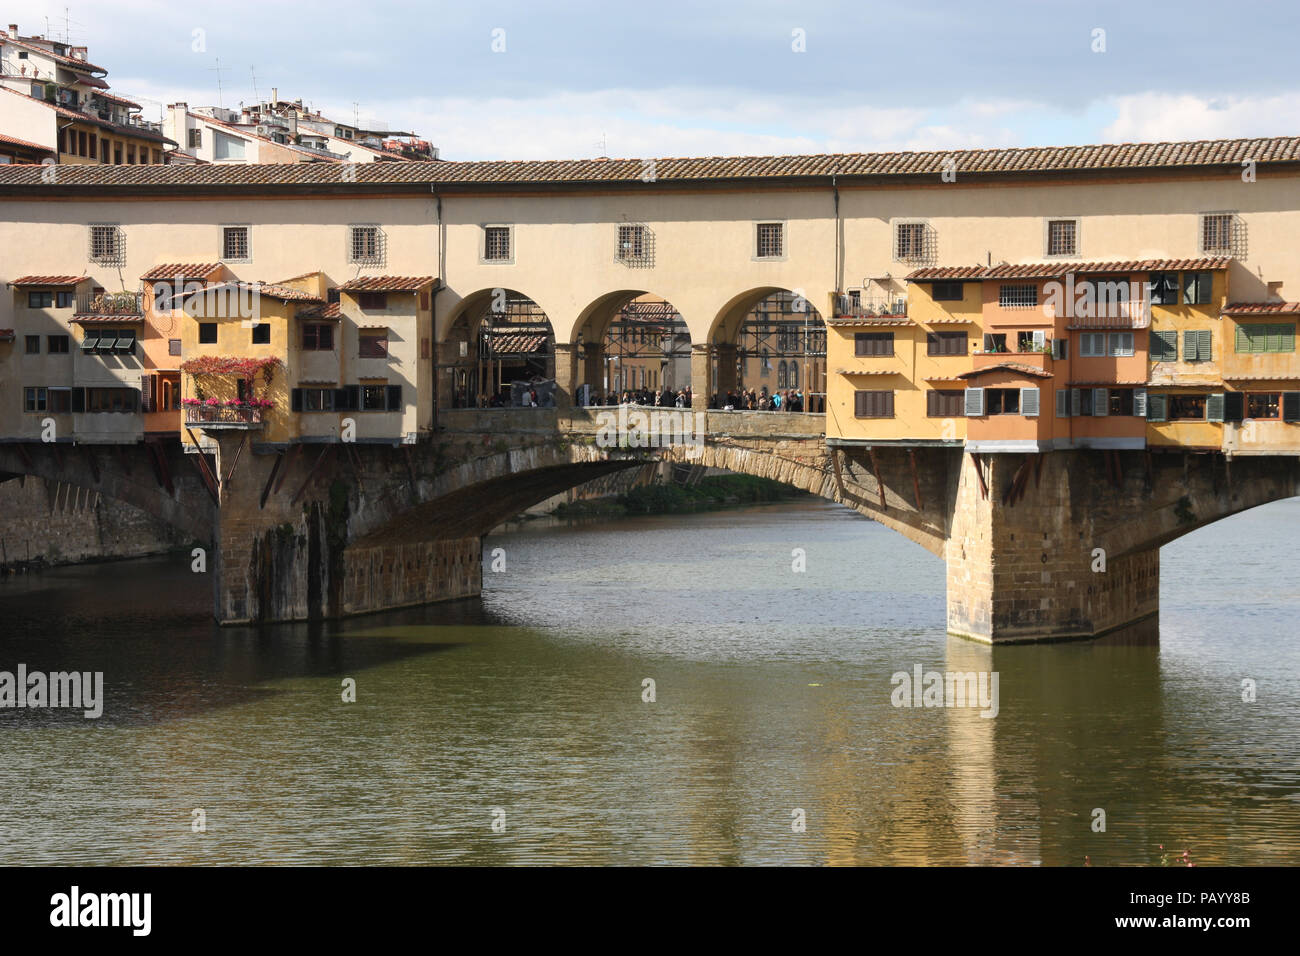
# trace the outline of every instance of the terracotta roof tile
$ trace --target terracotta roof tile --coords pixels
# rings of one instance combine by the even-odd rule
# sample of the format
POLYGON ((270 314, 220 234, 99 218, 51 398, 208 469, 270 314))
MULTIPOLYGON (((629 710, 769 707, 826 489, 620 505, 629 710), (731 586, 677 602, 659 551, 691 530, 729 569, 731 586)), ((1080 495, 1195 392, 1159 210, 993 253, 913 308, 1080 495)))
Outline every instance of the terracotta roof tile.
POLYGON ((52 275, 31 275, 21 277, 10 282, 10 286, 41 286, 64 287, 73 286, 83 281, 87 281, 90 277, 84 275, 80 276, 52 275))
POLYGON ((338 320, 342 317, 339 303, 335 302, 314 305, 299 311, 296 316, 301 319, 317 319, 338 320))
POLYGON ((202 263, 198 264, 167 264, 156 266, 140 277, 144 282, 180 279, 184 280, 193 279, 206 279, 216 270, 220 267, 221 263, 202 263))
POLYGON ((1234 260, 1229 256, 1186 259, 1164 259, 1089 261, 1056 261, 1041 263, 1002 263, 989 267, 970 266, 929 268, 914 271, 904 278, 908 281, 1043 279, 1061 278, 1069 274, 1081 275, 1128 274, 1161 271, 1194 271, 1227 269, 1234 260))
POLYGON ((434 278, 429 276, 419 277, 379 276, 377 277, 359 277, 343 284, 340 289, 346 292, 413 292, 418 291, 433 283, 434 278))
POLYGON ((832 327, 881 326, 905 326, 914 324, 911 319, 904 316, 894 315, 885 315, 881 316, 842 316, 825 319, 825 324, 832 327))
POLYGON ((526 354, 543 350, 547 340, 547 336, 538 334, 506 334, 502 335, 494 335, 491 340, 491 347, 494 354, 526 354))
POLYGON ((1231 303, 1224 307, 1221 313, 1223 315, 1291 314, 1300 313, 1300 302, 1269 302, 1265 303, 1231 303))
POLYGON ((962 373, 958 377, 964 379, 971 378, 995 371, 1010 371, 1035 377, 1049 379, 1054 377, 1052 373, 1031 366, 1013 362, 1005 362, 962 373))
POLYGON ((0 143, 4 143, 41 151, 53 155, 54 151, 53 148, 25 140, 0 134, 0 143))
MULTIPOLYGON (((744 180, 858 177, 940 176, 952 162, 962 174, 1062 173, 1107 170, 1197 168, 1236 166, 1248 158, 1263 166, 1276 163, 1300 163, 1300 136, 1163 143, 1143 143, 1001 149, 782 156, 663 158, 654 161, 657 182, 716 182, 744 180)), ((642 181, 647 161, 638 158, 605 160, 367 163, 354 167, 357 185, 444 184, 498 185, 625 182, 631 185, 642 181)), ((78 166, 61 168, 60 183, 68 186, 189 187, 312 185, 340 183, 340 172, 330 164, 216 164, 204 166, 78 166)), ((0 186, 40 185, 39 171, 15 167, 0 169, 0 186)))
POLYGON ((124 324, 139 323, 144 321, 143 315, 133 314, 88 313, 77 313, 70 321, 79 324, 124 324))
POLYGON ((906 281, 940 281, 970 279, 979 278, 985 272, 986 266, 953 266, 949 267, 936 267, 917 269, 905 277, 906 281))

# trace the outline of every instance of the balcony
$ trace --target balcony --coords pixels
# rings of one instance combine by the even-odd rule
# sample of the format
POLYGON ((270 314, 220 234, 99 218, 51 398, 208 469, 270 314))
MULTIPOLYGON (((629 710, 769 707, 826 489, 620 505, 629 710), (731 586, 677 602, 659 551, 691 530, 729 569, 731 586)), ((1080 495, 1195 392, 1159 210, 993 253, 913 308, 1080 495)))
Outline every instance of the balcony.
POLYGON ((77 296, 73 318, 90 316, 137 317, 143 318, 142 293, 120 292, 118 293, 82 293, 77 296))
POLYGON ((260 428, 263 423, 264 406, 209 404, 188 404, 184 405, 184 422, 186 426, 199 426, 206 429, 219 428, 260 428))
POLYGON ((835 297, 835 318, 907 317, 907 295, 900 294, 891 296, 877 295, 864 297, 853 295, 843 295, 835 297))

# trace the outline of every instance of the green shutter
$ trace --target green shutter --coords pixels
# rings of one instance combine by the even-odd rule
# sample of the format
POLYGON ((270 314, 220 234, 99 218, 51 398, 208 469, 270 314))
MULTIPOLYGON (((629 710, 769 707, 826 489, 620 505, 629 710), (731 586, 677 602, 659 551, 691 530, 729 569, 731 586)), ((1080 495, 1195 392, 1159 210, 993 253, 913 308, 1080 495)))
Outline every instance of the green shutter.
POLYGON ((1279 325, 1280 335, 1280 351, 1285 352, 1295 352, 1295 326, 1290 324, 1279 325))
POLYGON ((1178 331, 1167 331, 1152 332, 1151 345, 1151 359, 1156 362, 1171 361, 1176 361, 1178 356, 1178 331))
POLYGON ((1167 410, 1167 395, 1163 394, 1148 394, 1147 399, 1147 417, 1148 421, 1165 421, 1167 410))
POLYGON ((1212 346, 1213 334, 1212 330, 1201 330, 1196 333, 1197 343, 1197 360, 1207 362, 1212 361, 1212 346))
POLYGON ((1207 396, 1206 411, 1206 418, 1208 421, 1221 422, 1224 420, 1225 403, 1224 393, 1212 393, 1207 396))
POLYGON ((1284 421, 1289 422, 1300 421, 1300 392, 1292 391, 1282 393, 1282 416, 1284 421))
POLYGON ((1183 332, 1183 361, 1197 361, 1197 336, 1194 331, 1188 330, 1183 332))

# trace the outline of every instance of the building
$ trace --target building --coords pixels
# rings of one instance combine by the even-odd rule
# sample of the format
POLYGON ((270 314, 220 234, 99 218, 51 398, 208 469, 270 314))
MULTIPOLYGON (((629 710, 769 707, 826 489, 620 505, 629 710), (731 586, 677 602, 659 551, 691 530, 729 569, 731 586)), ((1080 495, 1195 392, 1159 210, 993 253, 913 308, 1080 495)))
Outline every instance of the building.
POLYGON ((67 45, 43 36, 21 36, 15 23, 0 33, 0 94, 0 163, 41 162, 48 158, 63 164, 145 165, 166 163, 168 150, 177 144, 162 133, 161 125, 143 121, 140 105, 112 93, 104 77, 108 71, 89 62, 87 47, 67 45))

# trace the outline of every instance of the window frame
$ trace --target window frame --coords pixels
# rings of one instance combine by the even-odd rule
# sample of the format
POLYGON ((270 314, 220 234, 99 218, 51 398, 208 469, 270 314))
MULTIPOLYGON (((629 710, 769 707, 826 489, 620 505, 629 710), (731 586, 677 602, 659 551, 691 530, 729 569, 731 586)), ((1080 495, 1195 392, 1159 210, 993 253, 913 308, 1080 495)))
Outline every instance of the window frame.
POLYGON ((514 264, 516 260, 516 246, 514 225, 507 223, 481 223, 481 239, 479 251, 479 258, 480 264, 491 265, 505 265, 514 264), (489 237, 494 230, 505 230, 507 246, 507 256, 489 257, 489 237))
POLYGON ((89 262, 99 265, 118 266, 125 264, 125 236, 120 223, 102 222, 87 223, 88 257, 89 262), (97 251, 99 230, 109 230, 112 236, 112 251, 97 251))
POLYGON ((1233 210, 1204 211, 1198 214, 1198 251, 1203 255, 1233 255, 1236 244, 1237 224, 1237 212, 1233 210), (1211 245, 1207 243, 1207 228, 1209 220, 1225 219, 1227 235, 1223 245, 1211 245))
POLYGON ((934 244, 933 231, 929 220, 922 218, 899 218, 891 220, 891 245, 892 261, 905 264, 922 265, 932 261, 934 253, 934 244), (920 248, 912 248, 913 243, 909 239, 908 248, 904 248, 903 235, 905 230, 916 230, 915 244, 920 248))
POLYGON ((781 261, 787 260, 788 254, 786 220, 780 219, 765 219, 753 221, 752 242, 751 247, 752 253, 751 260, 760 262, 781 261), (762 227, 776 226, 779 239, 779 251, 775 254, 761 255, 762 243, 762 227))
POLYGON ((349 264, 378 267, 384 266, 386 259, 386 246, 385 237, 381 224, 377 223, 349 223, 347 237, 348 243, 347 252, 349 264), (357 239, 358 233, 363 230, 373 230, 374 238, 374 251, 357 254, 357 239))
POLYGON ((1076 216, 1052 216, 1044 219, 1043 230, 1043 241, 1044 257, 1050 259, 1063 259, 1078 258, 1081 254, 1081 218, 1076 216), (1072 224, 1073 236, 1073 248, 1067 252, 1052 252, 1052 225, 1066 223, 1072 224))
POLYGON ((250 223, 224 223, 219 225, 220 247, 220 262, 245 263, 251 262, 253 257, 252 246, 252 227, 250 223), (228 230, 243 230, 244 255, 237 257, 227 255, 228 249, 228 230))

